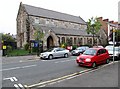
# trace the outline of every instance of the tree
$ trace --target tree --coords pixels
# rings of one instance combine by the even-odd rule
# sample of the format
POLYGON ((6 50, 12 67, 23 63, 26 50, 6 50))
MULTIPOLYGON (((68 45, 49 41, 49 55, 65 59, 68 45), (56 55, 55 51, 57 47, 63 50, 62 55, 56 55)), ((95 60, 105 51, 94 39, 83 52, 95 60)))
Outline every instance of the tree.
POLYGON ((11 33, 5 34, 1 33, 2 37, 2 41, 13 42, 15 42, 15 38, 11 37, 13 36, 9 34, 11 33))
POLYGON ((1 41, 2 39, 2 42, 0 42, 0 49, 4 50, 3 51, 2 55, 4 56, 8 54, 7 53, 11 52, 13 49, 17 48, 16 41, 15 43, 15 39, 12 34, 11 36, 10 33, 6 34, 0 33, 1 40, 0 38, 1 41), (5 47, 5 48, 4 49, 4 47, 5 47))
POLYGON ((27 33, 26 31, 27 35, 27 39, 26 39, 28 44, 30 45, 30 22, 28 17, 26 20, 26 29, 27 33))
POLYGON ((34 34, 35 40, 42 40, 42 39, 44 36, 44 34, 40 26, 39 25, 35 25, 35 30, 36 30, 34 34))
POLYGON ((93 44, 95 44, 95 41, 94 36, 97 36, 97 34, 99 31, 102 25, 101 24, 97 18, 98 17, 94 18, 92 16, 92 18, 88 20, 87 25, 87 30, 86 30, 88 34, 92 34, 93 36, 93 44))
POLYGON ((36 41, 37 41, 38 44, 38 49, 37 49, 37 56, 39 56, 41 50, 40 50, 40 46, 44 44, 41 44, 41 42, 43 43, 43 37, 44 37, 44 34, 43 31, 39 25, 36 24, 36 25, 34 26, 36 31, 35 30, 34 36, 36 41), (42 41, 40 42, 40 41, 42 41))

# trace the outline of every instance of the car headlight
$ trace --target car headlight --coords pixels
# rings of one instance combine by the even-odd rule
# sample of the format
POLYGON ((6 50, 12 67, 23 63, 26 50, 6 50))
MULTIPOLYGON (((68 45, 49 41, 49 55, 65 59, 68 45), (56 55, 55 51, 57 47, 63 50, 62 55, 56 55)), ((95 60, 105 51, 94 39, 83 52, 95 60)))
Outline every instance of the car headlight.
POLYGON ((88 58, 84 60, 87 62, 90 62, 91 60, 92 59, 88 58))

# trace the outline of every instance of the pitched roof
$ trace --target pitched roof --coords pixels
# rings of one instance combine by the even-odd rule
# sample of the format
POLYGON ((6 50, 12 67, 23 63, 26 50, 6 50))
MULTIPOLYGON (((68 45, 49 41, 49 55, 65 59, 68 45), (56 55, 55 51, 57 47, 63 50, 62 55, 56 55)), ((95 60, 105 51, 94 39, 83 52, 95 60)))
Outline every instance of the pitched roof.
POLYGON ((36 28, 38 28, 43 30, 47 32, 50 30, 54 32, 55 34, 60 35, 65 35, 78 36, 93 36, 91 34, 87 34, 86 30, 82 29, 84 30, 78 29, 70 29, 57 27, 52 27, 44 26, 32 25, 36 28))
POLYGON ((55 34, 65 35, 63 34, 67 35, 80 36, 89 36, 86 31, 86 30, 77 29, 73 29, 59 28, 53 28, 55 27, 51 28, 53 32, 57 33, 55 34))
POLYGON ((55 19, 67 21, 78 23, 85 24, 87 23, 80 17, 78 16, 75 16, 67 14, 54 11, 46 9, 40 8, 41 7, 36 7, 29 5, 23 4, 25 8, 25 9, 29 15, 39 16, 44 17, 55 19))

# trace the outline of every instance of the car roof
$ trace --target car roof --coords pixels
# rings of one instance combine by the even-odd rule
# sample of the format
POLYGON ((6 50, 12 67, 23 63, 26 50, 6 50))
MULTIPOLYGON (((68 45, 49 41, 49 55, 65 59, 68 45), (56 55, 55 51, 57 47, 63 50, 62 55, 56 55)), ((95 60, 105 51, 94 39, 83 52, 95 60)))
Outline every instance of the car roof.
POLYGON ((90 48, 88 49, 93 49, 97 50, 101 49, 105 49, 106 48, 102 48, 98 47, 99 48, 95 47, 97 48, 90 48))

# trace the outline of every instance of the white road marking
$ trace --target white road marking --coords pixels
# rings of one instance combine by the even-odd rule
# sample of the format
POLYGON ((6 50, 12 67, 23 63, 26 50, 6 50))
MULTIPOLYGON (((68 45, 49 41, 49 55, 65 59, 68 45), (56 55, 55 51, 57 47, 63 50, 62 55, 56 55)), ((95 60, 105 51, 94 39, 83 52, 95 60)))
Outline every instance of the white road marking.
POLYGON ((17 84, 19 85, 21 89, 25 89, 22 84, 17 84))
POLYGON ((3 80, 10 80, 12 82, 17 81, 19 80, 15 77, 11 77, 7 78, 3 78, 3 80))
POLYGON ((4 69, 0 70, 1 71, 12 70, 22 68, 20 67, 15 67, 13 68, 4 69))
POLYGON ((18 89, 22 89, 16 84, 14 84, 14 87, 18 89))
POLYGON ((18 62, 30 62, 39 61, 41 59, 33 59, 29 60, 21 60, 18 62))
POLYGON ((13 77, 14 81, 18 81, 19 80, 15 77, 13 77))
POLYGON ((36 66, 37 65, 30 65, 28 66, 24 66, 20 68, 24 68, 36 66))
POLYGON ((61 61, 53 62, 56 63, 61 63, 71 61, 75 61, 71 59, 68 60, 61 61))
POLYGON ((31 65, 27 66, 17 67, 5 69, 0 70, 1 71, 13 70, 18 69, 26 68, 36 66, 38 65, 31 65))
POLYGON ((9 79, 13 82, 15 80, 12 78, 9 79))
POLYGON ((21 59, 19 62, 23 62, 21 59))

